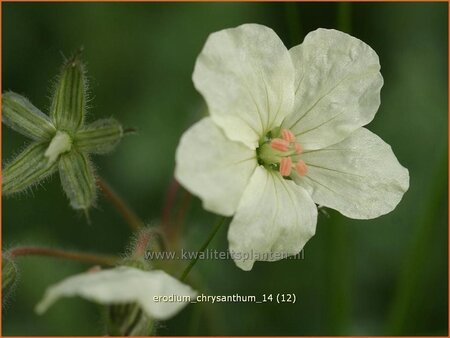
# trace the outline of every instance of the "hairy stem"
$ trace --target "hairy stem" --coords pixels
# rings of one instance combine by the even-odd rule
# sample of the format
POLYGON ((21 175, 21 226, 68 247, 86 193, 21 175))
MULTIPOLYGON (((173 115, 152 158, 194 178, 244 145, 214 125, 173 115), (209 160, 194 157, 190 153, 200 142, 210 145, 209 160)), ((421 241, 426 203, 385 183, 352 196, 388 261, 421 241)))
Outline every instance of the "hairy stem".
POLYGON ((94 264, 111 266, 115 266, 120 258, 112 256, 92 254, 93 253, 83 253, 71 251, 67 251, 59 249, 48 248, 42 247, 18 247, 8 250, 8 254, 12 257, 25 256, 46 256, 89 263, 94 264))
POLYGON ((105 196, 122 216, 127 223, 131 228, 134 231, 138 230, 144 227, 144 223, 137 215, 128 205, 111 187, 103 178, 99 177, 97 179, 97 184, 105 196))
POLYGON ((198 260, 200 255, 200 253, 202 253, 206 250, 208 246, 215 236, 220 228, 224 224, 227 217, 221 216, 220 216, 207 239, 197 252, 197 254, 195 257, 184 270, 180 278, 181 281, 184 281, 193 267, 194 267, 198 260))

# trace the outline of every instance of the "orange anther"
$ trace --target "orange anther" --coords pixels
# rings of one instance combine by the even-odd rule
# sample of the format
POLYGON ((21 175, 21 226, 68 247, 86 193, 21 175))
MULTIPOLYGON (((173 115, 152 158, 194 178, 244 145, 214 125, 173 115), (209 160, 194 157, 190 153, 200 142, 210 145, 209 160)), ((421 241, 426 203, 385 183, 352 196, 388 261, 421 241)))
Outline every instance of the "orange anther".
POLYGON ((292 161, 291 157, 285 157, 281 158, 279 170, 281 175, 284 176, 289 176, 291 172, 292 165, 292 161))
POLYGON ((277 138, 276 138, 271 141, 271 147, 274 149, 284 152, 288 151, 289 147, 289 142, 283 139, 277 138))
POLYGON ((286 129, 282 129, 281 131, 281 135, 283 139, 289 142, 295 142, 296 138, 295 136, 290 130, 286 129))
POLYGON ((301 154, 303 152, 303 148, 302 147, 299 143, 295 143, 294 146, 296 154, 301 154))
POLYGON ((299 176, 305 176, 307 174, 308 170, 308 168, 304 161, 300 160, 296 163, 295 168, 299 176))

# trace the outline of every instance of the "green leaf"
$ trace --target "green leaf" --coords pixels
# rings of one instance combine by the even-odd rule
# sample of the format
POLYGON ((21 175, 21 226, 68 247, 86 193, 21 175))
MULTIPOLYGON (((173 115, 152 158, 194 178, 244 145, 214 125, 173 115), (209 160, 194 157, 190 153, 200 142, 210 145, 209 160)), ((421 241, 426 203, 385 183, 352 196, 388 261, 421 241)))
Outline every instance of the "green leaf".
POLYGON ((123 135, 123 130, 121 124, 116 120, 111 118, 109 119, 100 119, 78 131, 74 138, 74 145, 78 150, 90 153, 103 154, 112 151, 114 148, 120 141, 123 135))
POLYGON ((66 61, 62 68, 62 70, 57 82, 50 111, 50 115, 57 129, 67 131, 73 132, 83 125, 86 107, 86 86, 87 86, 84 66, 76 54, 75 56, 66 61))
POLYGON ((19 192, 36 184, 55 172, 57 167, 54 163, 49 163, 48 158, 43 155, 49 143, 33 143, 29 146, 13 160, 5 166, 3 170, 2 191, 3 196, 19 192))
POLYGON ((36 108, 28 99, 18 94, 11 92, 3 93, 2 102, 2 119, 3 123, 18 132, 36 141, 43 141, 51 138, 55 132, 55 128, 49 117, 36 108))
POLYGON ((64 190, 70 201, 72 208, 77 209, 87 209, 93 205, 96 195, 96 184, 92 166, 88 158, 85 154, 73 150, 60 156, 59 166, 61 181, 64 190))

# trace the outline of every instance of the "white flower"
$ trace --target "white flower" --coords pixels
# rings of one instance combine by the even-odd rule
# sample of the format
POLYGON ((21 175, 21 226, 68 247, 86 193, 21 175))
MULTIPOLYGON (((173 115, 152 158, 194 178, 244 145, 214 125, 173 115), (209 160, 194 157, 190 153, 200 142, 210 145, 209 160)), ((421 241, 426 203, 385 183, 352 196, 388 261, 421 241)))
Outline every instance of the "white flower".
POLYGON ((388 144, 368 130, 362 127, 372 120, 380 104, 380 90, 383 84, 378 56, 368 45, 349 35, 335 30, 319 29, 308 34, 303 43, 288 50, 272 30, 262 25, 248 24, 231 29, 227 29, 211 34, 196 62, 193 79, 196 88, 205 98, 210 114, 190 128, 182 137, 176 154, 176 178, 189 190, 201 198, 205 209, 226 216, 234 215, 228 234, 230 251, 251 259, 235 259, 236 265, 245 270, 251 270, 257 253, 258 259, 266 254, 264 260, 281 259, 273 253, 290 255, 298 253, 315 232, 317 216, 316 204, 332 208, 351 218, 368 219, 377 217, 393 210, 409 187, 409 173, 399 163, 388 144))
POLYGON ((171 295, 176 300, 184 300, 183 296, 190 297, 196 297, 196 292, 189 287, 161 270, 144 271, 131 267, 122 266, 117 268, 93 272, 88 272, 72 276, 47 289, 43 298, 36 308, 37 313, 41 314, 47 310, 55 301, 62 297, 66 297, 79 296, 98 303, 106 305, 137 303, 151 319, 164 320, 173 316, 189 303, 185 301, 162 301, 164 296, 170 297, 171 295))

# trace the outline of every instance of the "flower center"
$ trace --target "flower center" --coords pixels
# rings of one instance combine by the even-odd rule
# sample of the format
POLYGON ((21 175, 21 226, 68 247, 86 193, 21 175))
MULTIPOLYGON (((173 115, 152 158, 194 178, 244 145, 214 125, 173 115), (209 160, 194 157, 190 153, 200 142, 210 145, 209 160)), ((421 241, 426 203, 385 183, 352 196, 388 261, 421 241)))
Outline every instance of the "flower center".
POLYGON ((52 139, 47 149, 46 150, 44 155, 48 158, 49 164, 54 163, 60 154, 62 154, 71 150, 72 142, 71 137, 65 132, 61 131, 57 131, 55 135, 52 139))
POLYGON ((258 159, 259 163, 265 166, 266 168, 279 171, 283 177, 287 177, 291 175, 292 170, 296 171, 298 175, 305 176, 308 169, 304 161, 299 158, 303 150, 300 144, 296 140, 295 135, 288 129, 280 129, 269 132, 261 142, 259 147, 257 150, 258 159))

